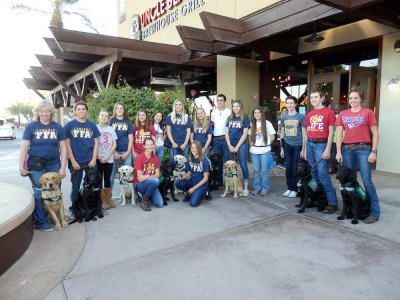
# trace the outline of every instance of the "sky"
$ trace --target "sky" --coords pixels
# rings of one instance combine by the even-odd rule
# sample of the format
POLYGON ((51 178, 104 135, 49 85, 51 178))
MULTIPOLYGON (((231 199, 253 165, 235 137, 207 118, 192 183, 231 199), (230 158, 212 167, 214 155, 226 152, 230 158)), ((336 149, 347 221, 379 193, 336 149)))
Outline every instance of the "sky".
MULTIPOLYGON (((40 66, 34 54, 41 54, 52 55, 42 37, 52 37, 52 33, 48 29, 51 17, 50 15, 44 15, 38 12, 20 12, 10 9, 12 4, 24 4, 33 6, 39 8, 44 8, 49 7, 49 0, 0 0, 0 33, 2 42, 0 48, 0 54, 2 70, 0 77, 0 116, 7 116, 6 108, 17 102, 25 103, 30 102, 34 104, 41 99, 32 91, 27 89, 22 80, 26 77, 31 77, 28 71, 30 66, 40 66)), ((117 23, 116 19, 117 9, 117 0, 105 0, 101 1, 93 0, 81 0, 77 3, 69 8, 71 11, 76 9, 79 12, 88 16, 99 32, 100 34, 113 35, 117 35, 117 23)), ((63 19, 65 29, 77 30, 81 31, 92 32, 90 28, 84 26, 79 18, 66 15, 63 19)))

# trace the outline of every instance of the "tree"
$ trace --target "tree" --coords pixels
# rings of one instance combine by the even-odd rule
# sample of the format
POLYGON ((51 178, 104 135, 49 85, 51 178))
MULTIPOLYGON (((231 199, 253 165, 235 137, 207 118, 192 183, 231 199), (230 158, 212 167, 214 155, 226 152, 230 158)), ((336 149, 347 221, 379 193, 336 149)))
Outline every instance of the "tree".
POLYGON ((50 27, 63 28, 63 15, 75 15, 81 18, 83 22, 86 26, 90 28, 97 33, 98 33, 97 29, 94 26, 88 17, 80 12, 67 10, 66 7, 76 4, 80 0, 48 0, 47 2, 51 4, 47 9, 43 9, 19 3, 20 4, 13 4, 10 8, 22 11, 34 11, 42 13, 42 14, 51 15, 50 27))
MULTIPOLYGON (((135 122, 136 114, 140 108, 145 108, 151 117, 154 112, 158 111, 162 112, 165 119, 168 114, 172 112, 172 105, 175 99, 181 98, 181 93, 177 90, 170 90, 157 95, 152 90, 136 89, 133 88, 123 80, 119 80, 116 85, 112 85, 107 88, 100 91, 93 91, 88 94, 87 101, 91 120, 97 123, 99 113, 102 108, 106 109, 111 113, 116 102, 121 102, 125 104, 131 121, 135 122)), ((185 104, 185 109, 188 107, 186 102, 185 104)))
POLYGON ((30 123, 32 120, 33 115, 34 117, 33 109, 35 108, 31 105, 18 102, 17 103, 6 109, 12 114, 18 117, 18 126, 20 126, 20 115, 24 116, 26 120, 30 123))

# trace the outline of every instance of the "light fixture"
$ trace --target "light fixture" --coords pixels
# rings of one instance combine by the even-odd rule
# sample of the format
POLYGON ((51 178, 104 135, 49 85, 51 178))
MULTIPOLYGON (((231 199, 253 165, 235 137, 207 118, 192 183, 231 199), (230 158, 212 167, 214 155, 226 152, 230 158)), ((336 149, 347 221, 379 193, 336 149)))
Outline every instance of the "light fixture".
POLYGON ((396 53, 400 53, 400 40, 397 40, 394 45, 394 50, 396 53))
POLYGON ((399 75, 396 77, 391 79, 387 84, 389 90, 393 90, 397 88, 396 87, 400 80, 399 75))
POLYGON ((321 36, 316 33, 315 28, 315 23, 314 21, 313 28, 313 32, 309 37, 304 40, 306 43, 310 43, 315 44, 324 40, 324 37, 321 36))

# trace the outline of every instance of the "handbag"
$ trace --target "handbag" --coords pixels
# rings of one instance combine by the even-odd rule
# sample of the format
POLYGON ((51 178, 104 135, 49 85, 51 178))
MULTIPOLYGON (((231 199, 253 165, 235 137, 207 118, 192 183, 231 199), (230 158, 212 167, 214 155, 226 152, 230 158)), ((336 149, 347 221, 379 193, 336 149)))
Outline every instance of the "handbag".
POLYGON ((47 160, 42 158, 31 156, 30 155, 27 162, 28 170, 33 171, 41 171, 45 167, 47 160))

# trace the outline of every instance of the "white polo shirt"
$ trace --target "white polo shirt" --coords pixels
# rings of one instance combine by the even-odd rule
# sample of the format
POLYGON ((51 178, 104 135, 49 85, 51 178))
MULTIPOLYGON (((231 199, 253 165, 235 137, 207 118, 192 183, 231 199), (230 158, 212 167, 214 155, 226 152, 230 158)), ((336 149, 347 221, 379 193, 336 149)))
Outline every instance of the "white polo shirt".
POLYGON ((217 108, 218 109, 213 110, 211 114, 211 119, 214 123, 214 136, 221 136, 225 135, 226 125, 227 119, 231 114, 231 109, 227 108, 223 109, 222 111, 217 108))

